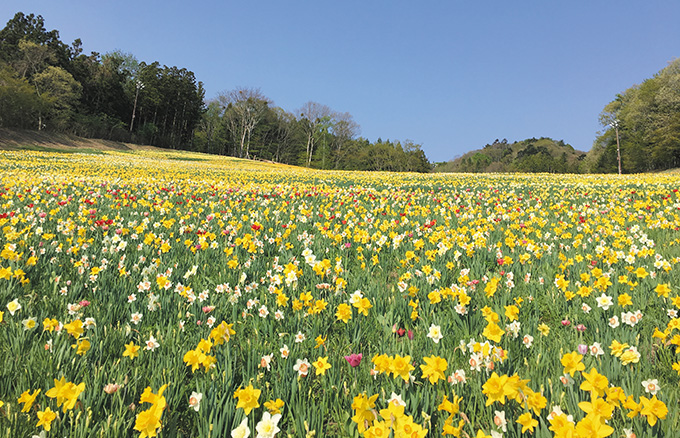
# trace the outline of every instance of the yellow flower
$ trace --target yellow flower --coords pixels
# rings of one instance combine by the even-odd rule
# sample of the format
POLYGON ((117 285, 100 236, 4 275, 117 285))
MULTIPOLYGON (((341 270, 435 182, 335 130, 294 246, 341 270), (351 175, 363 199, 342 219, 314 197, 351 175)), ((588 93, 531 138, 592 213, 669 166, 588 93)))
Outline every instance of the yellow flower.
POLYGON ((394 378, 401 377, 407 383, 409 379, 409 372, 415 369, 411 364, 411 356, 406 356, 402 357, 398 355, 394 355, 396 356, 390 361, 390 372, 392 372, 394 378))
POLYGON ((166 384, 159 388, 158 393, 154 394, 151 387, 146 387, 141 396, 140 397, 140 403, 152 403, 150 404, 161 406, 161 409, 165 408, 166 404, 166 400, 163 394, 168 385, 166 384))
POLYGON ((548 336, 548 335, 550 331, 550 327, 544 323, 541 323, 538 327, 539 332, 544 336, 548 336))
POLYGON ((630 295, 626 293, 625 293, 618 296, 618 302, 619 306, 624 307, 629 306, 627 305, 632 305, 632 299, 630 295))
POLYGON ((264 403, 264 406, 270 413, 272 415, 280 414, 282 409, 284 406, 284 402, 280 399, 277 398, 276 400, 271 400, 264 403))
POLYGON ((528 408, 533 410, 536 415, 539 416, 542 409, 546 407, 547 403, 547 398, 543 396, 540 392, 536 392, 529 390, 526 396, 526 400, 528 408))
POLYGON ((620 357, 623 353, 624 350, 630 346, 626 343, 622 344, 615 340, 613 340, 609 347, 612 355, 616 357, 620 357))
POLYGON ((528 430, 533 433, 535 427, 538 426, 538 421, 532 418, 531 413, 527 412, 518 417, 515 423, 522 425, 522 433, 524 433, 528 430))
POLYGON ((420 365, 422 372, 422 378, 425 379, 425 378, 429 379, 430 383, 434 385, 436 383, 440 380, 445 380, 446 378, 444 372, 447 368, 448 365, 446 360, 440 357, 432 355, 431 357, 424 357, 425 365, 420 365))
POLYGON ((77 348, 76 354, 83 356, 85 353, 90 350, 91 344, 88 340, 84 339, 79 339, 76 344, 72 345, 72 348, 77 348))
POLYGON ((655 293, 656 292, 658 297, 668 297, 668 296, 671 291, 669 284, 658 284, 655 289, 655 293))
POLYGON ((501 404, 505 404, 505 398, 511 391, 510 385, 508 385, 508 375, 498 376, 494 371, 490 377, 483 386, 483 392, 487 397, 486 406, 489 406, 496 401, 500 402, 501 404))
POLYGON ((25 403, 21 411, 22 412, 29 412, 30 409, 41 390, 37 388, 32 395, 29 390, 23 392, 18 400, 18 403, 25 403))
POLYGON ((455 395, 454 395, 452 400, 448 400, 447 396, 445 394, 442 402, 437 409, 439 411, 445 411, 452 415, 454 415, 459 412, 459 403, 461 398, 455 395))
POLYGON ((647 271, 646 271, 644 267, 638 267, 634 272, 638 278, 644 278, 648 276, 649 275, 647 271))
POLYGON ((331 363, 330 365, 327 361, 328 357, 319 357, 316 361, 311 364, 315 367, 316 373, 318 375, 324 375, 327 370, 331 368, 331 363))
POLYGON ((84 382, 78 385, 66 381, 64 375, 60 380, 54 379, 55 387, 47 391, 45 395, 50 398, 56 398, 57 402, 57 406, 61 406, 63 403, 63 412, 74 408, 78 397, 85 389, 85 384, 84 382))
POLYGON ((591 402, 580 402, 578 405, 585 413, 594 417, 598 419, 608 420, 612 417, 613 413, 613 406, 608 403, 603 399, 598 397, 594 397, 591 402))
POLYGON ((237 408, 243 408, 246 415, 249 415, 252 409, 259 407, 260 405, 258 401, 261 391, 260 389, 254 389, 251 383, 246 388, 242 389, 239 387, 234 393, 233 398, 238 398, 237 408))
POLYGON ((314 348, 315 349, 325 345, 326 339, 327 341, 327 336, 325 337, 320 336, 322 335, 318 335, 315 339, 316 344, 314 348))
POLYGON ((355 410, 355 415, 351 418, 357 425, 359 432, 361 433, 365 432, 374 420, 375 416, 373 409, 375 408, 375 402, 378 397, 378 393, 368 398, 366 394, 360 394, 355 396, 351 407, 355 410))
POLYGON ((374 306, 371 304, 369 299, 365 297, 364 297, 353 303, 353 307, 357 308, 358 312, 364 315, 364 316, 368 316, 368 310, 374 306))
POLYGON ((51 425, 52 421, 56 418, 56 413, 52 411, 49 407, 46 407, 44 411, 39 411, 37 414, 39 421, 36 426, 37 427, 42 426, 46 432, 51 430, 51 425))
POLYGON ((496 343, 499 343, 503 334, 506 332, 499 327, 496 323, 490 322, 492 323, 488 323, 483 332, 482 335, 496 343))
POLYGON ((344 303, 342 303, 338 305, 335 315, 338 321, 343 321, 344 323, 348 323, 352 316, 352 312, 351 308, 348 304, 344 303))
POLYGON ((582 371, 585 369, 585 365, 581 361, 583 358, 583 356, 574 351, 575 352, 568 353, 562 356, 561 362, 564 367, 564 374, 569 373, 572 377, 576 371, 582 371))
POLYGON ((57 328, 59 324, 57 320, 55 319, 45 318, 42 323, 43 325, 43 330, 46 331, 52 332, 53 331, 57 328))
POLYGON ((157 436, 157 430, 162 425, 160 420, 162 413, 164 407, 154 404, 148 409, 139 413, 136 418, 134 429, 140 432, 139 438, 153 437, 157 436))
POLYGON ((366 437, 377 438, 382 438, 380 437, 388 438, 390 434, 390 426, 385 422, 380 421, 376 421, 365 433, 366 437))
POLYGON ((596 416, 588 415, 576 424, 576 432, 577 436, 582 437, 603 438, 610 435, 615 431, 612 427, 607 425, 596 416))
POLYGON ((68 334, 73 336, 77 339, 82 335, 84 331, 83 327, 83 323, 80 319, 76 319, 70 323, 64 325, 64 329, 66 329, 68 334))
POLYGON ((640 397, 640 403, 642 406, 640 413, 641 415, 645 415, 650 426, 654 426, 658 419, 665 419, 668 412, 666 405, 661 401, 657 399, 655 394, 651 400, 643 396, 640 397))
POLYGON ((518 318, 519 312, 519 308, 514 305, 504 306, 505 311, 505 315, 511 322, 517 320, 518 318))
POLYGON ((125 350, 123 354, 123 357, 128 357, 132 360, 137 357, 139 355, 138 351, 141 347, 136 345, 132 342, 129 342, 131 343, 125 345, 125 350))
POLYGON ((584 377, 585 381, 581 383, 580 388, 582 390, 590 392, 592 397, 597 396, 602 397, 609 384, 608 380, 605 376, 601 374, 593 367, 589 372, 582 372, 582 376, 584 377))

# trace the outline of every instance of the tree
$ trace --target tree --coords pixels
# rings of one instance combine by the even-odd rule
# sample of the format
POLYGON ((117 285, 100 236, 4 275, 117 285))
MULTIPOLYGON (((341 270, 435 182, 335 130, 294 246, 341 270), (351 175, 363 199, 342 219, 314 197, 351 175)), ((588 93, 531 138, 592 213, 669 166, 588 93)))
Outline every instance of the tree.
POLYGON ((315 102, 309 101, 302 106, 298 111, 300 123, 307 139, 306 144, 306 167, 310 166, 317 142, 319 140, 321 133, 329 120, 333 117, 334 113, 328 106, 315 102))
POLYGON ((600 115, 600 121, 606 130, 596 139, 591 156, 596 168, 602 170, 611 168, 611 164, 607 162, 612 156, 608 149, 616 146, 616 131, 618 131, 620 143, 621 165, 623 172, 641 172, 680 166, 680 59, 672 62, 654 76, 616 96, 615 100, 607 104, 600 115), (618 130, 616 125, 613 120, 618 121, 618 130))
POLYGON ((237 88, 230 91, 221 93, 217 99, 225 110, 225 119, 236 144, 238 145, 238 156, 248 158, 249 154, 250 141, 254 130, 263 117, 268 106, 273 102, 262 94, 260 90, 255 88, 237 88))
POLYGON ((47 115, 57 130, 65 130, 72 115, 74 106, 80 97, 81 85, 73 78, 71 74, 59 67, 50 66, 33 77, 36 88, 39 92, 39 96, 43 103, 47 115))
POLYGON ((342 162, 347 160, 349 151, 347 150, 347 146, 360 132, 360 127, 358 123, 356 123, 350 113, 344 112, 346 113, 336 113, 331 127, 331 131, 333 134, 333 149, 335 157, 334 164, 334 168, 339 169, 342 162))
POLYGON ((19 77, 8 67, 0 68, 0 127, 17 128, 29 128, 34 122, 39 113, 40 107, 40 102, 33 86, 29 83, 27 79, 19 77))

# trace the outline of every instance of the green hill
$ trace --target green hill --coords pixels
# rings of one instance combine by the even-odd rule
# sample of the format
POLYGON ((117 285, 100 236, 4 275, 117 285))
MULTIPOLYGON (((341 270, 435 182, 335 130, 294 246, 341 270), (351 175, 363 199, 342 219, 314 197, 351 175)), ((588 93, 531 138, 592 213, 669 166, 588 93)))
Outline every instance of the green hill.
POLYGON ((575 149, 570 145, 561 140, 557 141, 550 138, 538 138, 532 138, 517 142, 509 143, 504 138, 502 141, 496 140, 491 144, 487 144, 481 149, 474 150, 448 162, 437 164, 433 172, 471 172, 478 173, 501 172, 537 172, 560 173, 584 173, 584 161, 586 153, 575 149))

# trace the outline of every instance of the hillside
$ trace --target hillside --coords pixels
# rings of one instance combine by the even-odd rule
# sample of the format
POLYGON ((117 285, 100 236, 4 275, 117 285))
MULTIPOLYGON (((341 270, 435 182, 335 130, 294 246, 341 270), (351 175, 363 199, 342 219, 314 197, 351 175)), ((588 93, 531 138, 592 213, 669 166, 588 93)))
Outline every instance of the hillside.
POLYGON ((533 138, 517 142, 509 143, 505 139, 488 144, 481 149, 474 150, 446 163, 438 163, 433 172, 471 172, 478 173, 501 172, 537 172, 560 173, 582 173, 586 170, 584 164, 586 153, 575 149, 561 140, 558 141, 543 137, 539 139, 533 138))

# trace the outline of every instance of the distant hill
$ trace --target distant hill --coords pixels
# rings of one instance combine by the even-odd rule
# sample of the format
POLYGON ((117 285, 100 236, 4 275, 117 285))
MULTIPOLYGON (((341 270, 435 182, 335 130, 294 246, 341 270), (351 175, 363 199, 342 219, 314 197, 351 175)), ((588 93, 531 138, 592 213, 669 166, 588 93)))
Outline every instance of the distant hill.
POLYGON ((510 143, 505 139, 485 145, 482 149, 474 150, 448 162, 438 163, 432 172, 471 172, 478 173, 501 172, 537 172, 560 173, 583 173, 587 171, 584 161, 586 153, 575 149, 570 145, 561 140, 557 141, 550 138, 532 138, 521 141, 510 143))

